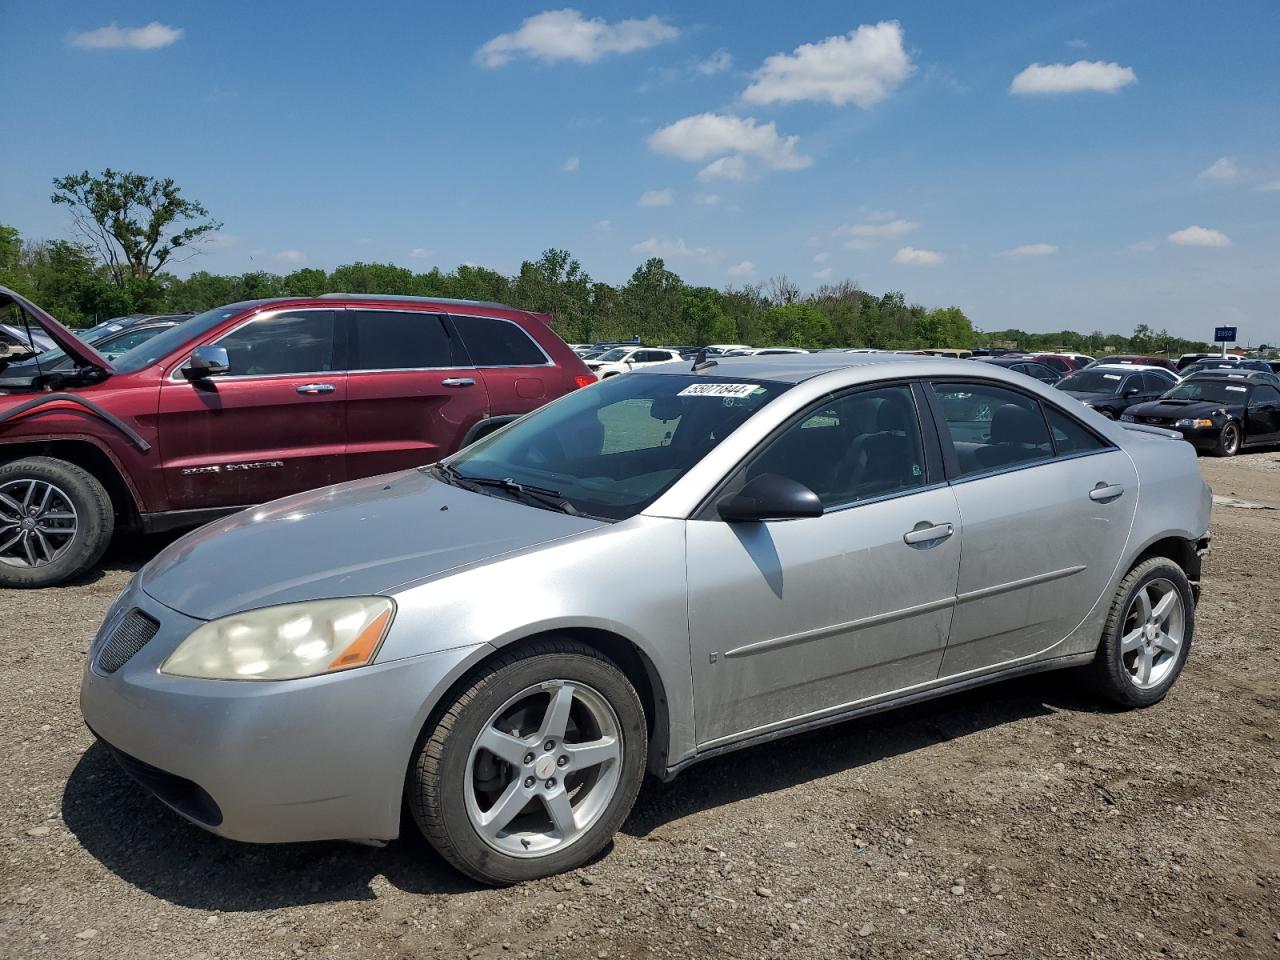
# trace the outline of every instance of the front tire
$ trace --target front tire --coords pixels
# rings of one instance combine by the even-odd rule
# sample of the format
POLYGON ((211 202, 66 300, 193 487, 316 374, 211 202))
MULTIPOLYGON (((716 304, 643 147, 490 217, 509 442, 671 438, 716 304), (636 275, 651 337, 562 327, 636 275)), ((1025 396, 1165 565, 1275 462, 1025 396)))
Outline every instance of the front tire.
POLYGON ((546 876, 581 866, 605 848, 630 811, 644 775, 647 747, 645 715, 637 693, 619 668, 595 649, 568 639, 550 638, 528 645, 486 666, 424 734, 410 770, 407 797, 414 820, 431 845, 460 871, 486 884, 505 885, 546 876))
POLYGON ((51 457, 30 457, 0 465, 0 586, 14 588, 39 588, 58 584, 88 569, 100 559, 114 533, 115 515, 108 493, 94 476, 75 464, 51 457))
POLYGON ((1195 603, 1190 584, 1183 570, 1167 558, 1153 557, 1134 567, 1120 583, 1107 618, 1097 655, 1088 669, 1095 688, 1105 698, 1124 707, 1145 707, 1157 703, 1166 696, 1184 667, 1193 639, 1195 603))
POLYGON ((1238 454, 1241 444, 1241 434, 1239 425, 1233 422, 1228 422, 1224 427, 1212 452, 1215 456, 1224 457, 1230 457, 1238 454))

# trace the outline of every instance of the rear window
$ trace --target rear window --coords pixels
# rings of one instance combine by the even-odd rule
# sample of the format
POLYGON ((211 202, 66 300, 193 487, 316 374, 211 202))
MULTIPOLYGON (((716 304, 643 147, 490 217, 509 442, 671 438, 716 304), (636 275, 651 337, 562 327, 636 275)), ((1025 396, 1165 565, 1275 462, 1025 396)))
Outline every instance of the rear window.
POLYGON ((492 318, 461 315, 454 315, 450 318, 460 334, 473 363, 481 367, 526 366, 544 366, 548 364, 548 359, 539 346, 514 322, 492 318))

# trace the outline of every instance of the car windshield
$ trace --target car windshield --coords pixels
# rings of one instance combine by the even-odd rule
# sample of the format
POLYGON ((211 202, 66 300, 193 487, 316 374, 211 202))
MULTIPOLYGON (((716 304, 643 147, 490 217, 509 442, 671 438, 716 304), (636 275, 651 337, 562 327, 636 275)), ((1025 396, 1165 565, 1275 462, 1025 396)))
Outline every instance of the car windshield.
MULTIPOLYGON (((789 388, 790 384, 699 376, 632 373, 572 393, 465 449, 447 461, 457 480, 513 481, 536 491, 552 493, 579 514, 610 520, 624 520, 642 511, 743 422, 789 388)), ((480 492, 503 496, 509 493, 498 487, 482 487, 480 492)))
POLYGON ((606 362, 614 362, 622 360, 630 352, 630 348, 614 348, 600 355, 596 359, 606 362))
POLYGON ((1071 391, 1084 393, 1117 394, 1124 381, 1125 374, 1094 369, 1078 372, 1066 377, 1056 385, 1064 391, 1071 391))
POLYGON ((1199 400, 1235 403, 1240 402, 1248 392, 1248 388, 1242 383, 1230 383, 1218 380, 1198 379, 1184 382, 1165 393, 1163 399, 1199 400))
POLYGON ((243 303, 213 309, 197 315, 175 326, 171 327, 121 355, 113 364, 116 372, 122 374, 135 373, 157 362, 189 342, 203 335, 225 320, 247 309, 243 303))
MULTIPOLYGON (((49 367, 59 363, 67 357, 65 351, 58 347, 54 347, 17 363, 10 364, 6 371, 13 373, 30 370, 34 373, 38 369, 49 367)), ((92 346, 100 342, 115 332, 112 327, 119 329, 114 320, 110 320, 81 331, 72 331, 81 341, 92 346)))

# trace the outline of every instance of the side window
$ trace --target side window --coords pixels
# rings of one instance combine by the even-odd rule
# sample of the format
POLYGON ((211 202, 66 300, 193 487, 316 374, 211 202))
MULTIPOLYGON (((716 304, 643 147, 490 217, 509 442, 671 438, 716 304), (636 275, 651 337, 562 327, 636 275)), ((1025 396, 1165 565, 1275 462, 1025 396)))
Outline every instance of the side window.
POLYGON ((1280 402, 1280 391, 1273 386, 1264 383, 1255 386, 1250 401, 1250 405, 1270 404, 1280 402))
POLYGON ((351 310, 348 314, 352 322, 352 360, 348 367, 353 370, 387 370, 450 367, 462 364, 455 360, 451 341, 440 317, 431 313, 363 310, 351 310))
POLYGON ((164 329, 152 327, 123 333, 94 348, 109 359, 119 356, 136 346, 149 340, 164 329))
POLYGON ((1090 431, 1073 418, 1051 406, 1046 405, 1045 410, 1058 456, 1107 449, 1109 445, 1100 440, 1090 431))
POLYGON ((1163 393, 1173 385, 1173 378, 1168 376, 1163 376, 1157 373, 1151 372, 1143 373, 1144 389, 1144 393, 1163 393))
POLYGON ((262 375, 279 375, 327 372, 333 370, 334 336, 334 312, 329 309, 281 313, 252 321, 217 341, 228 353, 231 376, 262 375))
POLYGON ((451 320, 461 335, 473 364, 483 367, 519 366, 545 366, 548 362, 542 351, 518 325, 513 322, 491 318, 459 315, 453 315, 451 320))
POLYGON ((1038 402, 1017 392, 993 384, 940 382, 933 385, 957 458, 961 475, 966 476, 1011 466, 1047 459, 1053 456, 1053 445, 1038 402))
POLYGON ((746 468, 745 479, 768 473, 790 477, 814 490, 827 508, 904 491, 926 484, 925 465, 917 411, 910 387, 900 386, 857 392, 829 402, 811 412, 772 441, 746 468))

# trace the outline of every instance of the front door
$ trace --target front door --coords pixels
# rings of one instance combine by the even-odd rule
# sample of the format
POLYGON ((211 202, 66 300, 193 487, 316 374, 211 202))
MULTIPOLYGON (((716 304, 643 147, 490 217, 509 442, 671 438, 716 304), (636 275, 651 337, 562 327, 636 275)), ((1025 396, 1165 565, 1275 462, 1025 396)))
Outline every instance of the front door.
POLYGON ((250 505, 344 480, 346 374, 341 369, 335 310, 299 310, 260 315, 213 342, 227 350, 231 369, 225 374, 191 382, 177 369, 164 381, 161 391, 158 424, 160 457, 172 510, 250 505))
POLYGON ((1262 383, 1253 387, 1246 409, 1245 440, 1250 443, 1280 440, 1280 390, 1270 384, 1262 383))
POLYGON ((810 409, 761 449, 730 482, 731 487, 768 472, 800 481, 820 495, 826 512, 820 517, 757 523, 726 523, 713 515, 687 523, 687 568, 697 739, 701 748, 838 711, 856 702, 935 680, 948 636, 961 552, 960 513, 932 458, 924 457, 925 437, 911 388, 904 385, 854 392, 810 409))
POLYGON ((964 552, 960 570, 956 609, 941 676, 953 676, 1047 653, 1072 632, 1100 599, 1124 551, 1138 497, 1136 472, 1129 457, 1067 414, 1028 395, 1000 385, 950 382, 934 384, 957 503, 964 522, 964 552))

